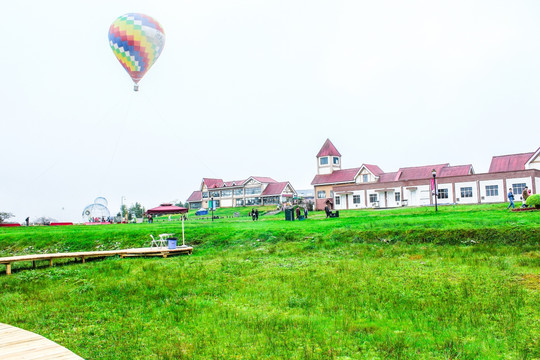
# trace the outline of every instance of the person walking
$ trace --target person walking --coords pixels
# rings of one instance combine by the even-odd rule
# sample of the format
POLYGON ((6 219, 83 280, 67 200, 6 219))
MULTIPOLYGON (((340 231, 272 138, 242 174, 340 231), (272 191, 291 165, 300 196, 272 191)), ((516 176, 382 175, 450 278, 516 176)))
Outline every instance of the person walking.
POLYGON ((308 217, 308 212, 307 205, 304 209, 304 216, 306 220, 308 217))
POLYGON ((258 222, 259 216, 259 210, 257 209, 255 209, 255 218, 258 222))
POLYGON ((514 210, 515 209, 514 200, 514 195, 512 191, 512 188, 509 188, 508 197, 509 202, 510 202, 507 208, 508 210, 511 206, 514 210))
POLYGON ((300 219, 300 213, 301 215, 300 207, 297 207, 296 210, 296 215, 297 219, 300 219))
POLYGON ((527 208, 526 201, 529 196, 529 193, 528 188, 526 185, 522 193, 522 208, 527 208))

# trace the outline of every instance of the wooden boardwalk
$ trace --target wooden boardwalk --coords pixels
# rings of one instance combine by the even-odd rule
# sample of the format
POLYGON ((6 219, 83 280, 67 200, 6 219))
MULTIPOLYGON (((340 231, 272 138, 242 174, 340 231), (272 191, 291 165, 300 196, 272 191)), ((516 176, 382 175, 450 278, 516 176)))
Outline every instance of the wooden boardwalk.
POLYGON ((0 359, 5 360, 18 360, 22 359, 33 360, 84 360, 83 358, 75 354, 69 350, 44 337, 23 329, 0 323, 0 359))
POLYGON ((120 258, 138 256, 161 256, 165 258, 172 255, 191 254, 193 249, 192 247, 184 246, 186 247, 181 246, 174 249, 170 249, 163 247, 138 248, 117 250, 99 251, 74 252, 66 253, 36 254, 5 257, 0 257, 0 264, 6 264, 6 274, 11 275, 11 266, 13 262, 31 261, 35 269, 36 261, 49 261, 49 266, 53 266, 53 259, 72 258, 80 258, 82 263, 84 263, 86 259, 91 258, 99 257, 120 256, 120 258))

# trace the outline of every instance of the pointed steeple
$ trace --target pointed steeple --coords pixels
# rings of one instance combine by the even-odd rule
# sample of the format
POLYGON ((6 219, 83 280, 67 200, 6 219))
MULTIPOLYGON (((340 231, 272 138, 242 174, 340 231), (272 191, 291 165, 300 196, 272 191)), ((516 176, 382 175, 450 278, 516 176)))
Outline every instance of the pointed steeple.
POLYGON ((336 170, 341 170, 341 155, 329 139, 327 139, 317 155, 317 174, 328 174, 332 173, 336 170))
POLYGON ((327 138, 325 142, 316 156, 317 158, 327 156, 336 156, 341 157, 341 155, 339 152, 330 140, 330 139, 327 138))

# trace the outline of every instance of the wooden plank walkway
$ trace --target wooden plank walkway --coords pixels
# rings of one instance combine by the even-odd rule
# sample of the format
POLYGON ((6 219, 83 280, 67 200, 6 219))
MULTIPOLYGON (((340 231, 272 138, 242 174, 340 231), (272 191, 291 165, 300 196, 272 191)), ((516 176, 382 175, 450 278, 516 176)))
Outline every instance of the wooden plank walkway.
POLYGON ((191 254, 193 250, 193 247, 181 246, 174 249, 169 249, 165 247, 136 248, 119 250, 97 251, 74 252, 66 253, 35 254, 4 257, 0 257, 0 264, 6 264, 6 274, 11 275, 11 264, 15 262, 28 261, 32 261, 34 269, 36 265, 35 261, 49 261, 49 266, 53 266, 53 259, 70 258, 80 258, 82 263, 84 263, 86 259, 96 257, 120 256, 120 258, 138 256, 161 256, 165 258, 169 256, 183 254, 191 254))
POLYGON ((84 360, 83 358, 75 354, 69 350, 46 338, 37 334, 12 326, 0 323, 0 359, 5 360, 18 360, 22 359, 33 360, 84 360))

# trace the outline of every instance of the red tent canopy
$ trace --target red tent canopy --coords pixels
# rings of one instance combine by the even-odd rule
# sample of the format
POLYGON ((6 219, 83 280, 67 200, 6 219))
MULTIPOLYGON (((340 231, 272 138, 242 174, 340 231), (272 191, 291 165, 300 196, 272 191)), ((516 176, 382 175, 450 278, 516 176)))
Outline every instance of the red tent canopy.
POLYGON ((168 203, 164 203, 166 204, 161 204, 160 206, 150 209, 149 209, 145 212, 148 214, 154 215, 173 214, 180 214, 187 213, 189 209, 182 207, 178 207, 168 203))

